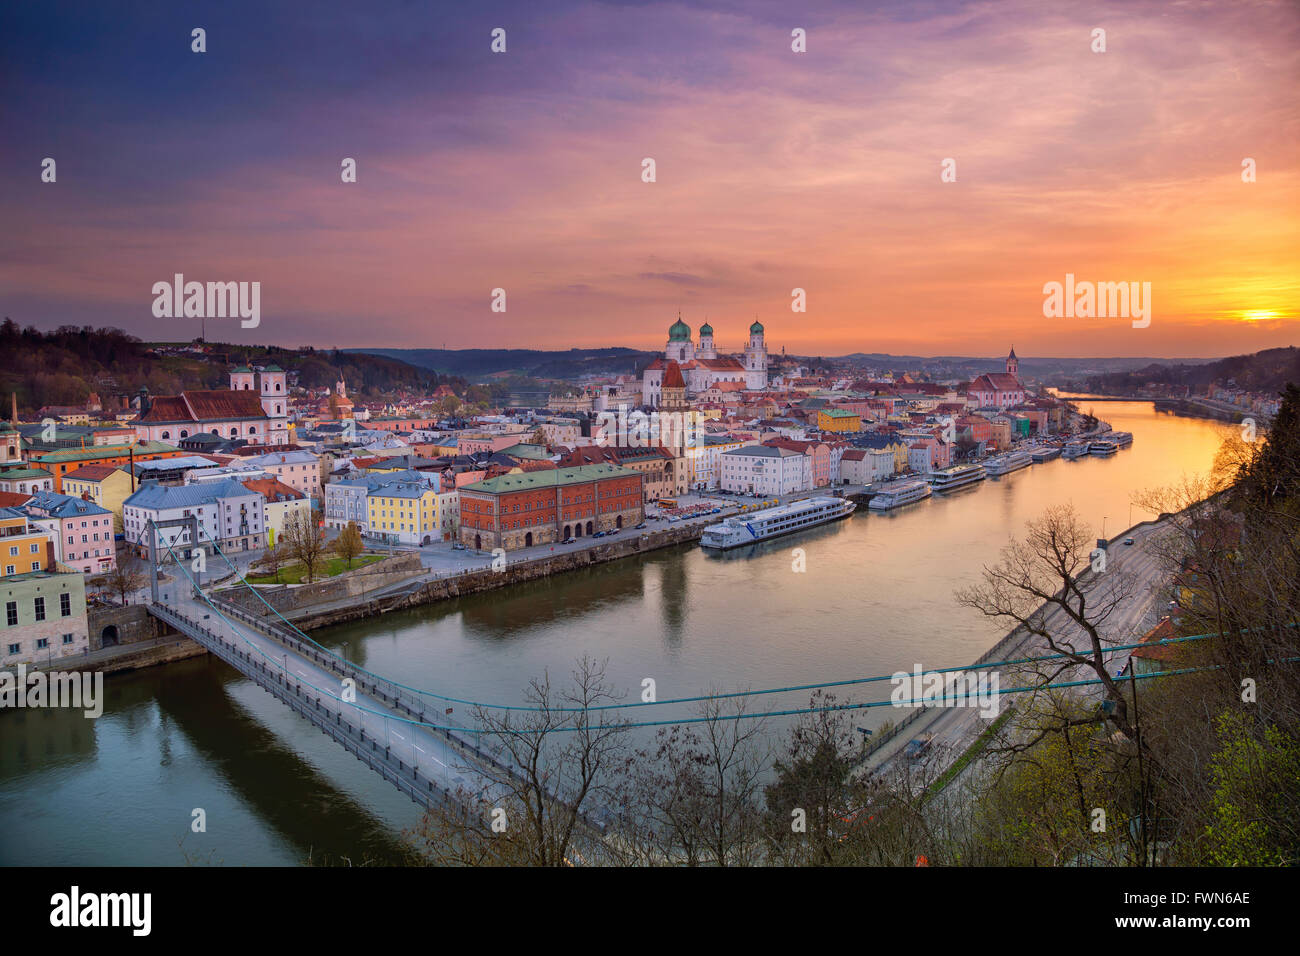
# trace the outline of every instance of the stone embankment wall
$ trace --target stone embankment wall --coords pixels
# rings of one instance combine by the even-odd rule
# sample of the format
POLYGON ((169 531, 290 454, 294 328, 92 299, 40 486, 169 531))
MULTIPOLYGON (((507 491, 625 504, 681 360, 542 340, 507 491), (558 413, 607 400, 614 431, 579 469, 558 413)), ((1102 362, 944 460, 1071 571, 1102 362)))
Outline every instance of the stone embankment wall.
MULTIPOLYGON (((419 553, 404 552, 395 554, 380 561, 313 584, 292 587, 258 588, 261 597, 282 614, 289 615, 304 608, 351 598, 362 598, 365 594, 418 576, 424 572, 419 553)), ((241 586, 237 589, 218 592, 221 598, 231 602, 252 613, 262 614, 267 608, 258 597, 241 586)))
MULTIPOLYGON (((295 617, 294 623, 304 631, 442 600, 492 590, 621 559, 659 549, 698 540, 705 525, 700 524, 652 531, 641 535, 595 544, 586 549, 549 555, 535 560, 511 564, 499 571, 488 568, 459 575, 431 580, 409 590, 367 601, 363 597, 353 604, 295 617)), ((265 611, 265 607, 254 608, 245 604, 256 614, 265 611)))
POLYGON ((134 670, 203 655, 207 653, 200 645, 174 631, 149 613, 144 604, 107 608, 92 608, 87 612, 90 643, 90 652, 82 657, 62 659, 63 666, 109 673, 134 670), (106 637, 110 643, 105 646, 106 637))

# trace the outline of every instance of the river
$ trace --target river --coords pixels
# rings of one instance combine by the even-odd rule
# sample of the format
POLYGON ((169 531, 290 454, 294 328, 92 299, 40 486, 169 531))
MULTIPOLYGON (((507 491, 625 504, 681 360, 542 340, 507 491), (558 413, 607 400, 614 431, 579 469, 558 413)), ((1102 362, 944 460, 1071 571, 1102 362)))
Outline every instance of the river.
MULTIPOLYGON (((1002 636, 998 626, 955 604, 953 591, 978 580, 981 567, 1048 506, 1071 502, 1096 531, 1112 535, 1151 516, 1130 505, 1133 493, 1207 471, 1228 425, 1154 411, 1150 403, 1096 402, 1093 412, 1136 438, 1114 458, 1057 459, 883 516, 861 509, 852 519, 719 558, 689 545, 545 580, 316 632, 316 639, 373 671, 453 697, 518 704, 529 679, 547 670, 560 683, 583 653, 608 660, 608 678, 637 701, 647 677, 661 700, 722 689, 775 687, 969 663, 1002 636), (806 572, 793 571, 795 548, 802 549, 806 572)), ((0 714, 0 865, 250 865, 399 860, 405 832, 420 819, 416 806, 261 690, 218 661, 199 659, 107 679, 104 714, 92 722, 76 712, 15 710, 0 714), (204 812, 205 831, 191 830, 196 808, 204 812)), ((806 705, 806 692, 766 697, 769 708, 806 705)), ((860 712, 862 726, 877 726, 893 714, 882 708, 860 712)), ((861 700, 887 697, 889 684, 876 684, 861 700)))

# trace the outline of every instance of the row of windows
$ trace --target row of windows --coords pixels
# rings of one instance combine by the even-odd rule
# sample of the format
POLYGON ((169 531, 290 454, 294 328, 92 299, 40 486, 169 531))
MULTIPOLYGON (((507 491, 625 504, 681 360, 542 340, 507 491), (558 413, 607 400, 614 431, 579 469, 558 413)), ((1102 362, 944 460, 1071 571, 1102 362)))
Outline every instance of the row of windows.
MULTIPOLYGON (((37 571, 41 570, 41 564, 39 560, 35 561, 31 561, 30 571, 37 571)), ((16 567, 13 565, 6 565, 6 575, 13 576, 16 571, 16 567)))
MULTIPOLYGON (((30 549, 29 553, 35 554, 40 553, 40 547, 39 543, 33 543, 29 545, 30 549)), ((18 556, 19 552, 19 546, 11 546, 9 549, 10 556, 18 556)), ((71 539, 69 539, 69 543, 71 543, 71 539)))
MULTIPOLYGON (((21 642, 7 643, 8 655, 16 655, 22 653, 22 647, 21 642)), ((49 639, 45 638, 40 638, 35 641, 35 649, 40 650, 46 650, 49 646, 49 639)), ((73 644, 75 639, 73 634, 69 633, 62 635, 61 641, 64 646, 73 644)))
MULTIPOLYGON (((38 622, 46 620, 46 603, 44 595, 33 598, 34 619, 38 622)), ((8 601, 5 606, 6 612, 6 625, 11 627, 18 625, 18 605, 16 601, 8 601)), ((71 595, 63 592, 60 596, 60 616, 65 617, 71 616, 71 595)))

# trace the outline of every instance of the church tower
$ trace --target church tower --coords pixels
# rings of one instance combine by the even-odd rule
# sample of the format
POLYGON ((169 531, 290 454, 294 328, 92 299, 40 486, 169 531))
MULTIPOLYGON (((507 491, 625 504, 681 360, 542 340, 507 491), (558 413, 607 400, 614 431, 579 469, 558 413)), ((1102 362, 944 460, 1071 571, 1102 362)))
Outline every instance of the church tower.
POLYGON ((712 326, 706 322, 699 329, 700 338, 699 345, 695 352, 696 358, 711 359, 715 359, 718 357, 714 341, 714 334, 712 326))
POLYGON ((686 396, 686 384, 677 361, 670 361, 665 371, 661 389, 660 409, 667 411, 681 411, 687 407, 686 396))
POLYGON ((1012 347, 1006 360, 1006 373, 1018 380, 1018 360, 1014 351, 1014 347, 1012 347))
POLYGON ((665 350, 665 359, 684 364, 694 359, 694 346, 691 340, 691 330, 682 320, 679 310, 677 321, 669 328, 669 337, 665 350))
POLYGON ((744 355, 744 363, 746 388, 752 390, 761 390, 766 388, 768 383, 768 358, 764 338, 764 327, 756 320, 749 329, 749 338, 744 355))

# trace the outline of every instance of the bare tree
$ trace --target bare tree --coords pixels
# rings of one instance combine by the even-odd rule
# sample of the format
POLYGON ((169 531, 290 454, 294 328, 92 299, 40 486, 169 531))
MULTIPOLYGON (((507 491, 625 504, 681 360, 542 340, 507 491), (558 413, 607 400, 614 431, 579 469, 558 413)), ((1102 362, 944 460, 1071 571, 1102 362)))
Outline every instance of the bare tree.
POLYGON ((710 864, 718 866, 753 865, 764 858, 759 797, 762 777, 769 764, 764 717, 750 713, 747 697, 722 697, 715 693, 698 706, 696 723, 676 725, 658 732, 652 749, 639 751, 630 765, 622 805, 625 812, 623 842, 638 849, 638 862, 695 866, 710 864))
POLYGON ((130 594, 146 585, 148 579, 144 572, 142 563, 133 552, 126 551, 113 569, 93 579, 93 583, 117 595, 121 604, 126 606, 130 594))
MULTIPOLYGON (((1093 571, 1093 531, 1069 505, 1049 508, 1042 517, 1029 522, 1026 538, 1004 547, 999 564, 984 568, 982 584, 957 592, 958 603, 1010 624, 1042 643, 1040 648, 1062 655, 1040 674, 1046 684, 1080 667, 1096 678, 1111 706, 1107 719, 1129 739, 1138 739, 1128 699, 1109 670, 1106 648, 1122 642, 1103 634, 1111 618, 1124 609, 1135 594, 1131 578, 1114 569, 1093 571)), ((1094 718, 1068 718, 1075 722, 1094 718)))
POLYGON ((530 710, 502 711, 477 706, 474 711, 476 724, 486 732, 482 739, 497 743, 497 762, 475 759, 473 768, 488 777, 490 794, 462 795, 461 806, 426 815, 419 837, 428 856, 436 863, 467 862, 496 865, 524 863, 536 866, 560 866, 603 862, 602 826, 595 816, 613 803, 613 789, 609 777, 624 761, 626 721, 605 708, 621 700, 605 679, 605 664, 584 656, 577 664, 570 687, 556 690, 547 674, 533 680, 524 698, 530 710), (504 825, 494 831, 493 817, 504 825))
POLYGON ((309 516, 300 510, 289 516, 285 523, 284 532, 282 536, 285 548, 289 555, 302 564, 306 577, 307 583, 311 583, 322 561, 326 546, 323 533, 319 525, 318 512, 312 512, 309 516))

